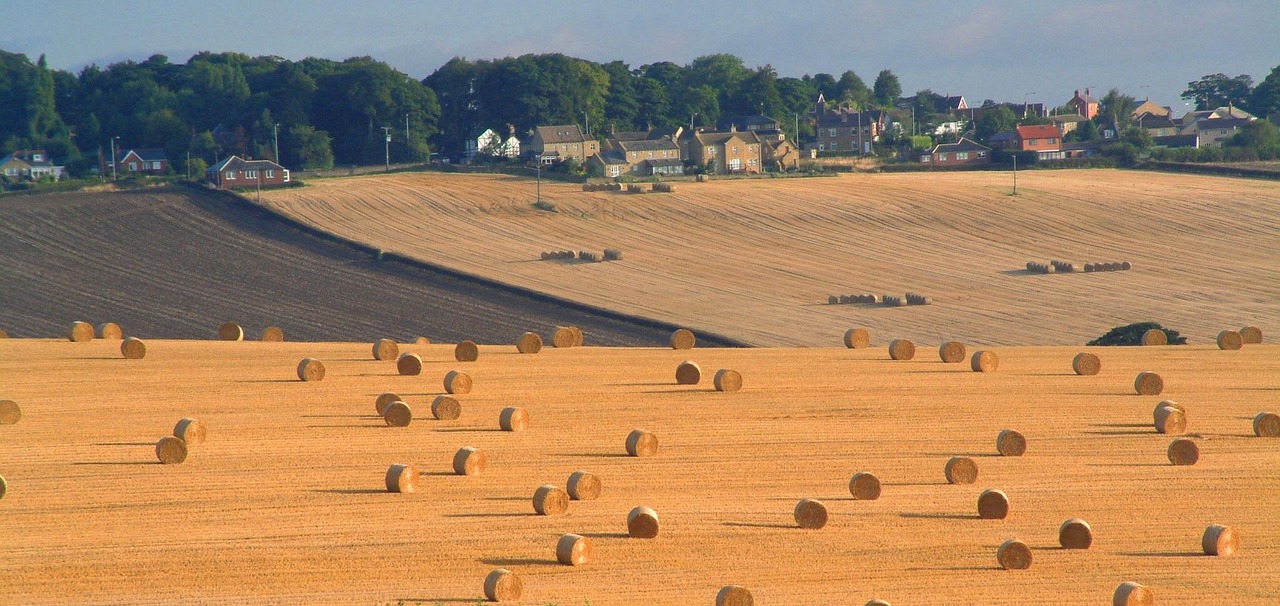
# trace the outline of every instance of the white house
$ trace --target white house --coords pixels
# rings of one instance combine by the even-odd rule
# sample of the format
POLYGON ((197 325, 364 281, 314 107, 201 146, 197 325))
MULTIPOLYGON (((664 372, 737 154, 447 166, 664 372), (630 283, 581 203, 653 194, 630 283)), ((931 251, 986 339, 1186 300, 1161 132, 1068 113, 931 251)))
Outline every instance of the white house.
POLYGON ((466 160, 471 161, 478 155, 483 155, 495 157, 514 158, 519 157, 521 148, 519 139, 514 134, 514 127, 510 127, 510 132, 505 140, 493 130, 487 128, 472 135, 466 142, 466 160))

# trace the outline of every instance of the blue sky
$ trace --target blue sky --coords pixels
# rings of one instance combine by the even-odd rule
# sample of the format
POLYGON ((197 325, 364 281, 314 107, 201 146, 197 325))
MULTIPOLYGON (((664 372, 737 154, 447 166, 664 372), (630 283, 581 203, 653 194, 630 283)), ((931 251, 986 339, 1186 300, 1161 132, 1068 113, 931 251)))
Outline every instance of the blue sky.
POLYGON ((482 0, 472 2, 371 0, 357 3, 330 0, 185 2, 140 0, 122 5, 74 0, 29 5, 24 18, 0 20, 0 50, 47 57, 52 67, 75 71, 92 62, 103 66, 123 59, 142 60, 156 52, 182 63, 198 50, 232 51, 297 59, 312 56, 340 59, 364 54, 382 60, 416 78, 423 78, 454 55, 477 59, 554 51, 596 61, 621 60, 634 66, 665 60, 685 64, 699 55, 724 52, 741 56, 748 66, 771 64, 783 77, 853 69, 869 84, 884 67, 898 75, 906 95, 927 87, 938 93, 962 94, 975 105, 985 98, 1062 104, 1076 88, 1091 87, 1099 96, 1111 87, 1185 111, 1180 95, 1187 83, 1209 73, 1250 74, 1257 83, 1280 62, 1280 4, 1273 0, 1128 2, 1094 0, 1001 2, 742 1, 600 0, 589 2, 482 0))

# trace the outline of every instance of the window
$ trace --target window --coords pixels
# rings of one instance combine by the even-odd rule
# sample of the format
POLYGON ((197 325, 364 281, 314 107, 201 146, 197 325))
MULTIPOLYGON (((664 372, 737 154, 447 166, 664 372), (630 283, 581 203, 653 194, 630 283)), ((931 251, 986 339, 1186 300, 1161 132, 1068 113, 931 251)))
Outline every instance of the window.
POLYGON ((828 129, 828 136, 833 138, 837 136, 837 129, 833 128, 829 128, 831 129, 828 129))
POLYGON ((236 175, 235 171, 227 171, 226 174, 226 180, 234 180, 236 179, 236 175))
POLYGON ((273 170, 266 170, 265 173, 265 177, 269 179, 274 178, 274 175, 275 171, 273 170))
POLYGON ((986 157, 986 153, 985 151, 981 151, 979 152, 978 153, 978 158, 984 158, 986 157))
POLYGON ((37 153, 32 155, 32 160, 35 162, 39 162, 43 161, 43 155, 37 153))
POLYGON ((1038 143, 1038 139, 1029 139, 1027 142, 1028 145, 1037 145, 1038 143))
POLYGON ((920 161, 923 163, 929 163, 931 160, 931 156, 925 155, 926 156, 921 156, 920 161))
POLYGON ((620 167, 617 165, 610 165, 610 177, 616 177, 620 176, 620 167))
POLYGON ((748 160, 748 165, 753 167, 757 165, 757 160, 754 158, 752 158, 748 160))
POLYGON ((948 153, 939 153, 939 162, 943 162, 947 161, 948 157, 948 153))
POLYGON ((161 164, 161 162, 157 161, 156 161, 152 163, 152 169, 156 170, 160 170, 162 169, 161 164))
POLYGON ((742 171, 742 164, 740 159, 735 158, 729 161, 729 171, 742 171))
POLYGON ((714 146, 708 146, 706 150, 706 153, 713 156, 716 155, 716 150, 714 146))
POLYGON ((821 151, 826 151, 825 144, 821 143, 819 143, 818 146, 818 150, 821 151))
POLYGON ((757 146, 755 145, 750 145, 749 147, 749 151, 753 153, 757 151, 757 146))
POLYGON ((1056 144, 1057 141, 1056 138, 1050 138, 1046 141, 1050 144, 1056 144))
POLYGON ((732 150, 735 154, 739 152, 739 150, 738 146, 733 146, 732 150))
POLYGON ((969 159, 969 156, 967 152, 957 152, 956 155, 956 160, 965 160, 969 159))
POLYGON ((129 162, 128 165, 128 170, 131 172, 135 172, 138 170, 138 166, 136 162, 129 162))
POLYGON ((258 170, 245 170, 245 179, 256 179, 258 176, 258 170))

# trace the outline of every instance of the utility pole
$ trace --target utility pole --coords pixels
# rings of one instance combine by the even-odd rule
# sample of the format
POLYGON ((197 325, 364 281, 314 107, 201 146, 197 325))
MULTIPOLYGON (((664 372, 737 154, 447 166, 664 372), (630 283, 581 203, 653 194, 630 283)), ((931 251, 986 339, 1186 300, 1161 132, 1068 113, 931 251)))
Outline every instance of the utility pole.
POLYGON ((389 144, 391 140, 390 129, 392 128, 384 126, 385 127, 380 127, 384 130, 385 136, 385 152, 386 172, 389 172, 389 144))
POLYGON ((186 157, 186 164, 187 180, 190 181, 191 177, 190 152, 187 150, 186 157))
POLYGON ((273 123, 273 136, 274 162, 278 163, 280 162, 278 144, 278 124, 273 123))
POLYGON ((110 139, 111 147, 111 163, 112 169, 113 181, 117 179, 117 171, 116 167, 117 161, 115 143, 118 137, 113 137, 110 139))
POLYGON ((1017 161, 1016 150, 1013 156, 1013 195, 1017 196, 1017 161))
POLYGON ((539 206, 541 202, 540 189, 540 182, 541 168, 542 164, 540 154, 536 158, 537 175, 536 188, 536 200, 539 206))
POLYGON ((405 130, 406 152, 406 160, 412 160, 410 150, 410 114, 406 113, 405 120, 405 130))

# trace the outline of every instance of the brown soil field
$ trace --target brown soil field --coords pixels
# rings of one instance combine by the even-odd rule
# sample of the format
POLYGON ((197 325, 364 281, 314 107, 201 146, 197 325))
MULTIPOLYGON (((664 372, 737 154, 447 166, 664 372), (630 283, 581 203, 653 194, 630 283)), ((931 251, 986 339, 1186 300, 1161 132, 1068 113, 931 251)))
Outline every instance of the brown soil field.
MULTIPOLYGON (((386 337, 404 341, 423 335, 435 340, 471 339, 488 343, 513 343, 526 329, 550 333, 558 324, 580 325, 593 345, 658 345, 666 342, 672 328, 516 291, 508 287, 398 262, 374 262, 372 255, 295 229, 262 212, 236 204, 221 196, 195 189, 171 188, 147 191, 55 194, 0 199, 0 328, 17 337, 47 337, 64 334, 71 321, 118 322, 129 335, 145 338, 211 338, 222 322, 241 322, 249 339, 257 339, 266 326, 279 326, 289 340, 370 340, 386 337)), ((710 343, 729 343, 708 336, 710 343)))
POLYGON ((415 173, 318 180, 305 187, 264 194, 264 202, 283 213, 343 237, 447 267, 601 307, 693 327, 764 346, 832 344, 849 326, 866 326, 883 335, 933 342, 949 339, 984 345, 1080 345, 1118 325, 1152 320, 1179 331, 1196 343, 1211 343, 1220 329, 1253 322, 1272 334, 1280 330, 1280 188, 1266 181, 1121 170, 1020 171, 1018 197, 1010 196, 1010 173, 856 174, 835 178, 730 180, 676 184, 675 194, 583 193, 578 185, 543 182, 542 194, 559 212, 534 210, 534 181, 510 176, 415 173), (828 295, 907 292, 931 296, 934 305, 898 308, 826 304, 828 295), (1061 275, 1031 274, 1025 263, 1056 259, 1081 263, 1131 261, 1132 271, 1061 275), (576 261, 539 261, 541 251, 621 249, 624 260, 599 264, 576 261))
POLYGON ((1108 604, 1114 587, 1130 579, 1152 588, 1160 605, 1274 605, 1280 592, 1280 440, 1251 437, 1251 419, 1259 410, 1280 410, 1280 345, 1264 344, 1229 352, 1206 346, 1091 349, 1102 359, 1102 373, 1084 378, 1070 371, 1078 347, 999 348, 999 372, 971 373, 965 365, 940 363, 923 341, 915 361, 889 361, 885 349, 550 349, 522 356, 511 346, 483 346, 477 363, 455 363, 450 345, 403 346, 426 362, 423 376, 398 376, 394 363, 369 360, 369 343, 150 341, 144 360, 123 360, 118 342, 0 339, 0 398, 18 401, 24 415, 17 424, 0 426, 0 474, 9 483, 0 510, 0 604, 388 604, 474 604, 489 570, 505 566, 524 578, 524 605, 712 605, 721 585, 750 587, 757 604, 823 606, 862 604, 876 596, 895 604, 1108 604), (1165 458, 1171 438, 1152 429, 1152 408, 1165 397, 1184 405, 1201 457, 1195 466, 1174 467, 1165 458), (603 481, 599 500, 571 503, 567 516, 534 516, 531 495, 543 483, 563 486, 573 470, 589 470, 603 481), (201 419, 209 432, 181 465, 158 465, 152 446, 184 416, 201 419), (476 383, 456 421, 434 421, 426 411, 448 369, 470 372, 476 383), (683 359, 743 373, 743 391, 720 394, 709 385, 676 386, 673 369, 683 359), (1200 555, 1201 532, 1214 522, 1238 529, 1243 547, 1231 558, 1200 555), (374 415, 374 397, 390 389, 402 395, 416 414, 410 427, 390 428, 374 415), (556 537, 570 531, 594 542, 593 560, 577 568, 555 563, 556 537), (1073 516, 1090 522, 1096 539, 1086 551, 1057 549, 1057 526, 1073 516), (658 511, 662 531, 652 540, 625 538, 625 514, 639 504, 658 511), (393 462, 420 466, 421 491, 409 494, 386 493, 383 474, 393 462), (831 519, 820 531, 796 528, 791 509, 801 497, 823 500, 831 519), (996 566, 996 548, 1014 537, 1032 548, 1031 570, 1006 572, 996 566), (452 455, 467 444, 487 453, 489 467, 479 476, 452 476, 452 455), (1006 492, 1012 509, 1003 521, 977 518, 976 497, 987 487, 1006 492), (943 465, 956 454, 974 458, 980 471, 974 485, 947 485, 943 465), (871 470, 884 484, 878 501, 854 501, 847 490, 851 474, 871 470), (624 439, 633 428, 646 428, 660 439, 656 456, 625 457, 624 439), (1028 439, 1024 457, 995 457, 995 439, 1001 428, 1016 428, 1028 439), (519 434, 496 431, 498 413, 511 404, 527 408, 532 426, 519 434), (1161 373, 1166 391, 1155 397, 1133 395, 1132 378, 1143 369, 1161 373), (324 360, 328 374, 321 383, 296 381, 295 366, 303 356, 324 360))

